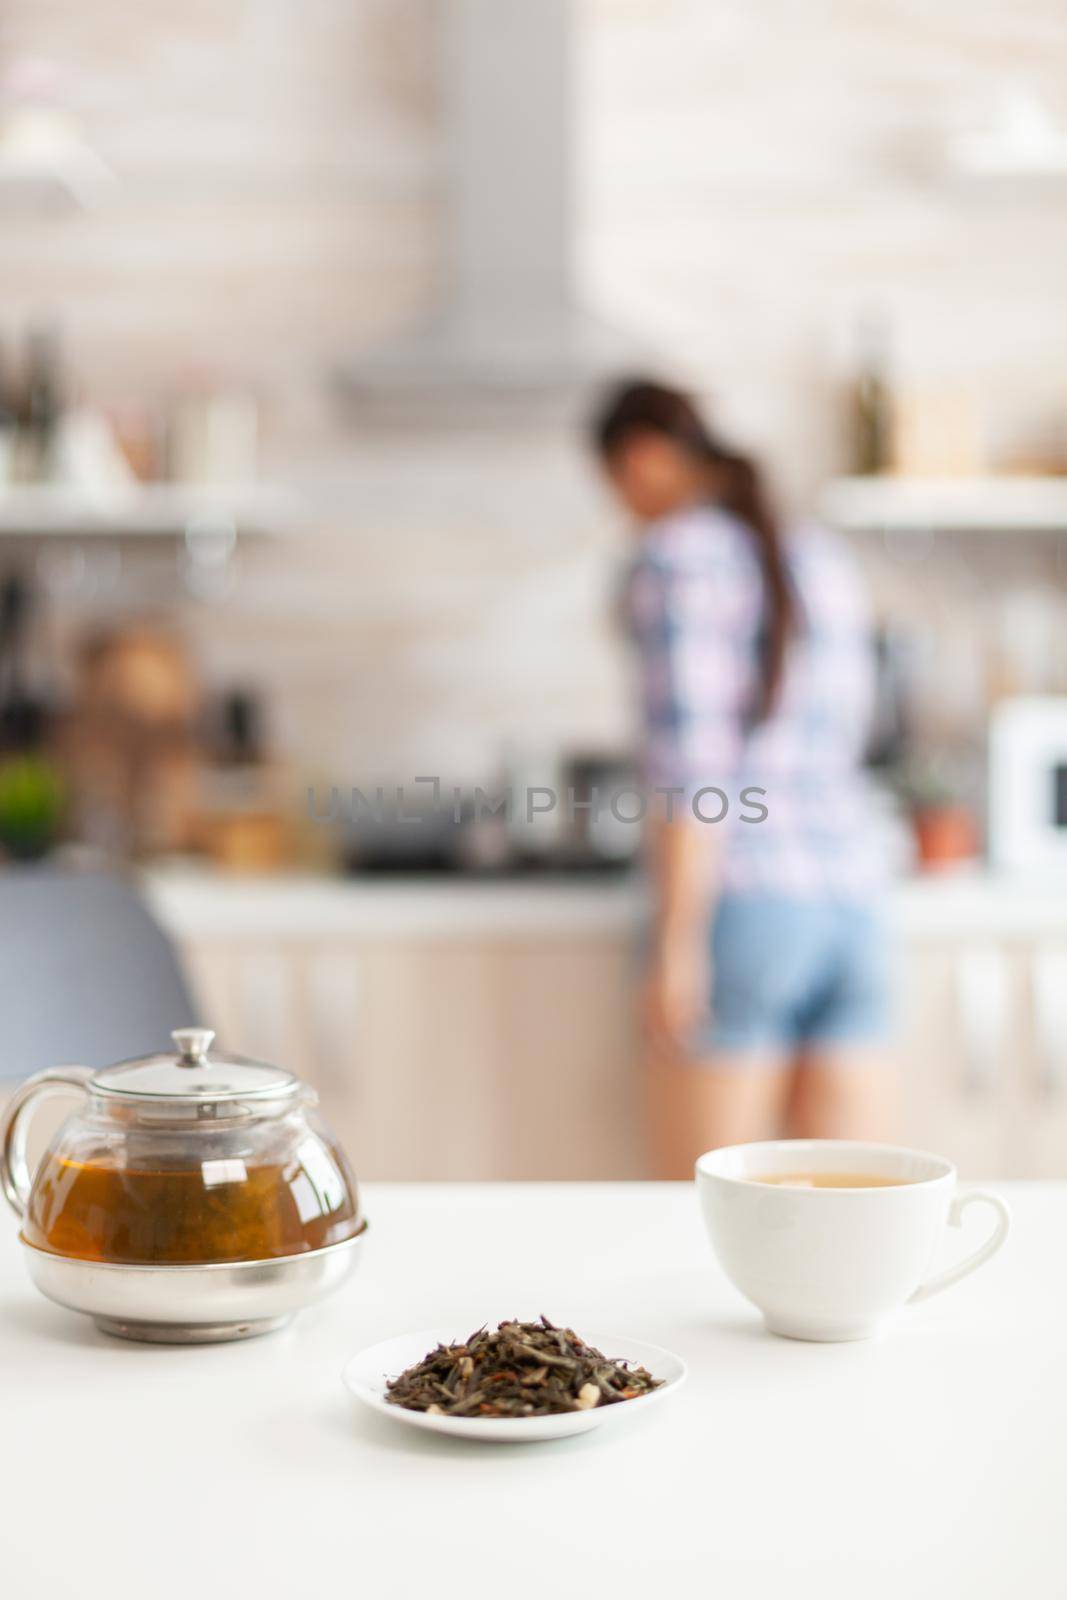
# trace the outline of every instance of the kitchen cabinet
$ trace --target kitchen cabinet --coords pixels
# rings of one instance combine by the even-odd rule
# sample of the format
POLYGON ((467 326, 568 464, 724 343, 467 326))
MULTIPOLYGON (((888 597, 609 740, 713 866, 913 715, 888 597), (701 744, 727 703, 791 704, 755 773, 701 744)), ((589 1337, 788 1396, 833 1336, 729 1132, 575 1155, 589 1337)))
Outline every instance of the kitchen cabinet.
POLYGON ((442 938, 413 936, 332 940, 236 937, 194 939, 185 945, 186 964, 204 1011, 232 1049, 289 1063, 318 1090, 324 1113, 346 1146, 361 1176, 425 1178, 609 1178, 641 1176, 632 1006, 632 940, 618 933, 574 935, 551 933, 442 938))
POLYGON ((1016 1074, 1017 1101, 1015 1123, 1013 1170, 1024 1177, 1067 1177, 1067 936, 1032 944, 1026 952, 1024 1004, 1024 1044, 1016 1074))
POLYGON ((990 1016, 999 1018, 1007 1004, 1007 973, 999 946, 969 948, 956 938, 905 944, 901 949, 898 1003, 900 1030, 896 1053, 899 1066, 899 1138, 946 1154, 967 1175, 1004 1172, 1003 1120, 1006 1110, 1006 1055, 999 1028, 990 1026, 990 1016))
MULTIPOLYGON (((644 1176, 634 1005, 642 899, 635 885, 331 884, 289 879, 221 880, 205 877, 149 880, 149 899, 178 942, 205 1021, 230 1049, 286 1063, 311 1082, 362 1176, 416 1179, 606 1179, 644 1176)), ((897 893, 899 1108, 893 1138, 950 1156, 966 1177, 1067 1177, 1067 909, 1055 897, 1021 901, 986 883, 967 888, 934 882, 903 886, 897 893)))
POLYGON ((900 985, 901 1033, 898 1045, 900 1076, 900 1136, 907 1142, 940 1151, 956 1162, 963 1176, 1067 1177, 1067 939, 959 933, 933 938, 913 937, 902 942, 900 985))
MULTIPOLYGON (((636 955, 643 910, 639 887, 628 884, 317 883, 313 880, 221 880, 150 880, 148 890, 156 911, 180 942, 204 1015, 230 1048, 289 1063, 313 1085, 363 1176, 407 1178, 623 1178, 643 1175, 634 1019, 636 955)), ((898 947, 900 1104, 896 1138, 949 1155, 965 1177, 1067 1177, 1067 905, 1054 891, 1026 893, 981 877, 903 884, 893 898, 898 947)))

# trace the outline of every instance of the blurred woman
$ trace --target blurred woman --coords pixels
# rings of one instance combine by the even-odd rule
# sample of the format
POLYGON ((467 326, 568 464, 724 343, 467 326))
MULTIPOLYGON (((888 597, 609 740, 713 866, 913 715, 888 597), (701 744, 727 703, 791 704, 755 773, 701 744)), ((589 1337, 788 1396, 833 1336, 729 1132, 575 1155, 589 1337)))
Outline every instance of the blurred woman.
POLYGON ((714 435, 687 396, 644 380, 617 389, 594 420, 594 441, 614 491, 636 521, 638 547, 628 582, 626 611, 641 670, 654 912, 645 1001, 650 1125, 659 1176, 687 1176, 702 1149, 789 1132, 792 1136, 873 1137, 881 1132, 885 1084, 886 954, 880 856, 861 769, 873 692, 873 660, 864 595, 845 548, 820 528, 783 529, 769 503, 756 465, 714 435))

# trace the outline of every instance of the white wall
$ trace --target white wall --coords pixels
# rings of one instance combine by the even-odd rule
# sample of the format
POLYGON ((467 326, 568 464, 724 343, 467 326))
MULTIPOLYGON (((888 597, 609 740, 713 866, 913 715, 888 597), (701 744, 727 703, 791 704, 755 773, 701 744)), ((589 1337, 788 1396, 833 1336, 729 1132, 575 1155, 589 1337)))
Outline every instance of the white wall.
POLYGON ((1029 87, 1067 126, 1067 18, 1056 0, 1027 0, 1009 7, 992 0, 655 0, 590 0, 586 10, 587 261, 589 282, 596 295, 654 331, 718 397, 722 416, 771 449, 791 484, 808 490, 835 455, 828 401, 853 349, 856 320, 872 310, 889 317, 901 385, 932 383, 975 393, 994 450, 1006 447, 1005 430, 1026 394, 1029 409, 1067 405, 1067 189, 1061 186, 976 191, 945 176, 942 163, 949 136, 987 125, 1008 85, 1029 87))
MULTIPOLYGON (((82 387, 105 404, 164 400, 200 375, 253 388, 262 400, 268 470, 318 486, 321 531, 291 545, 247 551, 232 595, 217 607, 184 604, 183 622, 209 676, 256 677, 272 690, 280 741, 306 766, 353 776, 435 764, 460 776, 481 776, 505 740, 612 743, 626 730, 624 683, 604 601, 620 539, 571 443, 557 439, 381 442, 341 416, 326 380, 339 359, 399 326, 431 300, 439 248, 433 0, 144 0, 8 0, 0 26, 0 59, 31 53, 70 61, 87 130, 122 182, 97 216, 2 221, 0 329, 13 333, 35 314, 59 309, 82 387)), ((872 306, 891 313, 901 378, 973 389, 995 447, 1020 408, 1067 404, 1067 207, 1062 190, 975 196, 946 183, 934 170, 945 135, 986 118, 1006 77, 1028 81, 1067 122, 1067 29, 1060 0, 848 0, 575 0, 580 27, 581 269, 585 296, 710 392, 722 421, 771 456, 791 497, 802 500, 840 455, 837 406, 857 315, 872 306)), ((910 571, 876 571, 885 594, 929 617, 957 605, 959 561, 934 559, 917 585, 910 571)), ((164 597, 172 577, 132 566, 111 599, 120 608, 164 597)), ((961 602, 973 630, 975 584, 961 602)))

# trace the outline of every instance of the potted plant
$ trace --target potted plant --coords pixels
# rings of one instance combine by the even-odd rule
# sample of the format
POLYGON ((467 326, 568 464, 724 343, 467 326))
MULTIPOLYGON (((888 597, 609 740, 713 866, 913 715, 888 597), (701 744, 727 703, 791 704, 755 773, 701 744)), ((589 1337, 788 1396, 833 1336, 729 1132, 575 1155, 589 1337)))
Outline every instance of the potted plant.
POLYGON ((923 871, 941 871, 973 860, 980 854, 981 842, 979 828, 973 811, 959 796, 958 788, 936 765, 932 763, 906 772, 903 787, 903 797, 911 817, 919 866, 923 871))
POLYGON ((0 757, 0 848, 9 858, 20 861, 39 860, 52 848, 58 838, 63 812, 63 787, 57 771, 49 761, 39 755, 22 753, 0 757))

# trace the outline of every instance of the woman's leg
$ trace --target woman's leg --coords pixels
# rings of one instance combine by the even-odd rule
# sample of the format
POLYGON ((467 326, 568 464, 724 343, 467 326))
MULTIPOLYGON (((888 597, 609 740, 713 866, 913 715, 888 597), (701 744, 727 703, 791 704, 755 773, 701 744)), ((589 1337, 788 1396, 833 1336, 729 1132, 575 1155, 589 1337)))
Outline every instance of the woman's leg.
POLYGON ((710 1013, 689 1053, 649 1054, 646 1075, 648 1093, 646 1125, 650 1133, 655 1177, 689 1180, 695 1159, 708 1149, 780 1135, 786 1113, 792 1068, 792 1013, 806 981, 810 940, 807 909, 761 897, 724 897, 715 908, 712 930, 710 1013))
POLYGON ((788 1130, 793 1137, 886 1140, 894 1137, 896 1076, 891 1067, 890 1040, 891 949, 883 908, 873 902, 827 908, 832 957, 824 986, 807 1015, 798 1048, 796 1077, 788 1115, 788 1130))
POLYGON ((787 1130, 791 1138, 842 1138, 879 1141, 893 1139, 895 1131, 894 1079, 887 1051, 875 1045, 809 1042, 799 1058, 788 1107, 787 1130))
POLYGON ((653 1178, 690 1180, 696 1158, 705 1151, 721 1146, 772 1137, 779 1133, 786 1109, 790 1078, 790 1063, 782 1051, 720 1053, 698 1061, 650 1053, 646 1068, 647 1111, 645 1124, 649 1131, 653 1178))

